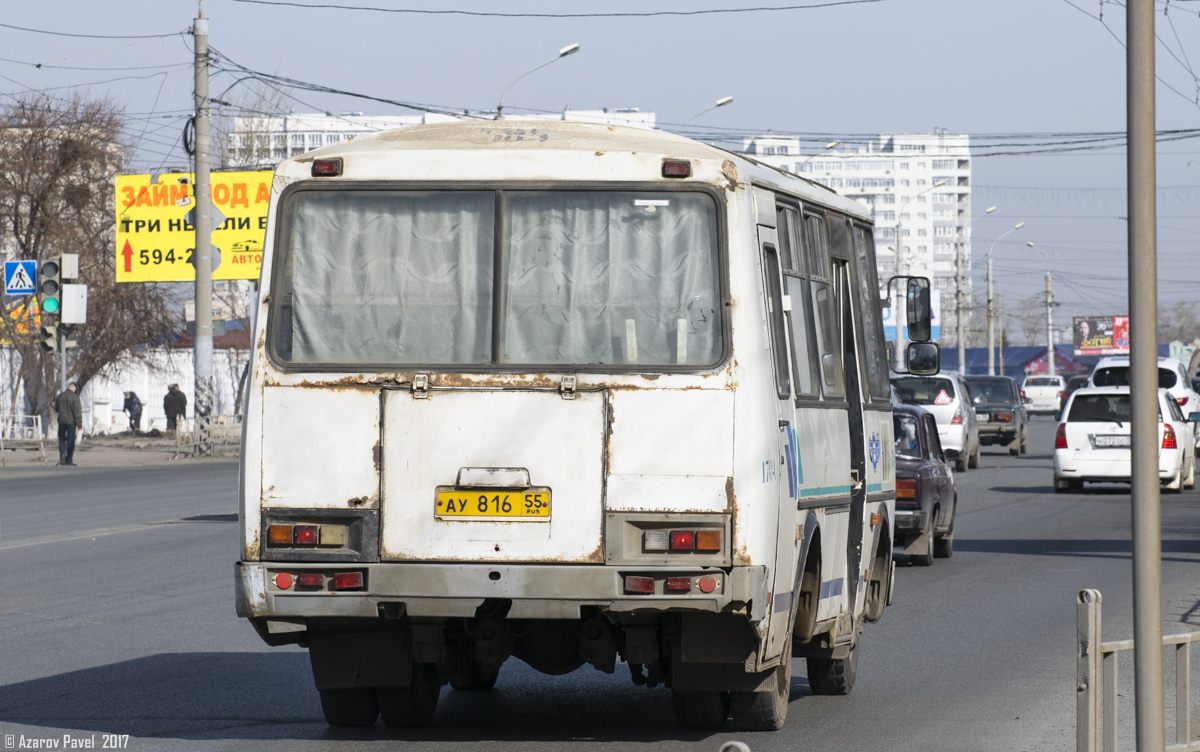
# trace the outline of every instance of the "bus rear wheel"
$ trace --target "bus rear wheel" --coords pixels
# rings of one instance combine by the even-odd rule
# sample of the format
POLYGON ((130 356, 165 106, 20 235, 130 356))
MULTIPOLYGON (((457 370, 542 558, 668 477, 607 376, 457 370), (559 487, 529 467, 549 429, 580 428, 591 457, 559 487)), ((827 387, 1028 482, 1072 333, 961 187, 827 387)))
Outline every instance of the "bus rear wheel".
POLYGON ((841 659, 807 657, 807 675, 812 692, 817 695, 848 695, 855 684, 859 646, 857 640, 850 649, 848 657, 841 659))
POLYGON ((368 727, 374 725, 379 713, 374 689, 368 688, 345 688, 343 689, 323 689, 319 691, 323 712, 328 724, 335 727, 368 727))
POLYGON ((380 687, 375 690, 378 701, 380 715, 387 727, 423 727, 431 725, 440 695, 441 681, 436 664, 413 663, 411 683, 405 687, 380 687))
POLYGON ((786 719, 790 694, 792 657, 790 650, 785 650, 782 662, 775 669, 773 686, 770 690, 759 692, 731 692, 731 707, 734 724, 737 729, 743 731, 773 731, 781 729, 786 719))
POLYGON ((682 691, 672 690, 672 697, 675 714, 680 727, 686 730, 705 731, 719 731, 724 728, 730 711, 730 696, 729 692, 713 691, 682 691))

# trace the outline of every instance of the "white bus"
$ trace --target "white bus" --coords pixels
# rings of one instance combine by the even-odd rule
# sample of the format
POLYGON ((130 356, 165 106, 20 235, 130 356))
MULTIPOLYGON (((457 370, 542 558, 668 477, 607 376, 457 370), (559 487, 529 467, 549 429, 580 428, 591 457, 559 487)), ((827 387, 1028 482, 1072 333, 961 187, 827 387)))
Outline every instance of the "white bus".
MULTIPOLYGON (((307 646, 327 722, 337 726, 430 724, 444 683, 463 691, 490 689, 510 656, 552 675, 589 665, 611 674, 622 659, 636 684, 670 686, 680 725, 692 728, 778 729, 785 719, 793 657, 803 657, 814 693, 843 695, 853 687, 863 625, 881 618, 892 588, 893 444, 887 361, 870 219, 863 207, 819 185, 705 144, 662 132, 594 124, 504 122, 432 124, 358 138, 282 162, 274 176, 241 459, 241 551, 236 567, 237 609, 269 644, 307 646)), ((910 338, 928 328, 928 280, 910 279, 910 338)), ((937 345, 913 342, 909 361, 936 373, 937 345)))

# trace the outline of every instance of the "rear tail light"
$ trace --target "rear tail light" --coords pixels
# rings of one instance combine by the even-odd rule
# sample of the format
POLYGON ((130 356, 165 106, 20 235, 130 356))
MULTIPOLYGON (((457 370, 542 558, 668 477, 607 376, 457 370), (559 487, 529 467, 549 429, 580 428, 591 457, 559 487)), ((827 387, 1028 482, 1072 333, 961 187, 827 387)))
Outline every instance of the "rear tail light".
POLYGON ((1020 396, 1022 400, 1026 398, 1026 394, 1024 390, 1020 390, 1020 396))
POLYGON ((313 177, 324 176, 339 176, 342 172, 342 159, 319 159, 312 162, 311 174, 313 177))
POLYGON ((672 531, 670 534, 670 548, 672 551, 695 550, 695 532, 691 531, 672 531))
POLYGON ((293 581, 293 575, 286 572, 282 572, 275 575, 274 580, 276 586, 281 589, 285 590, 291 588, 293 581))
POLYGON ((1186 405, 1189 399, 1186 395, 1183 397, 1176 398, 1177 405, 1182 406, 1186 405))
POLYGON ((297 585, 303 587, 315 587, 319 588, 324 586, 324 577, 321 573, 308 572, 297 575, 297 585))
POLYGON ((916 481, 909 479, 897 479, 896 484, 896 490, 897 498, 908 499, 916 499, 916 481))
POLYGON ((312 525, 298 525, 293 528, 294 539, 294 543, 298 545, 316 545, 318 542, 318 526, 312 525))
POLYGON ((963 416, 961 410, 955 411, 955 413, 951 422, 951 425, 963 425, 963 416))
POLYGON ((1057 392, 1057 396, 1060 401, 1064 399, 1064 392, 1061 390, 1057 392))
POLYGON ((342 590, 361 589, 364 585, 363 572, 343 572, 334 574, 332 583, 333 589, 342 590))
POLYGON ((716 578, 712 576, 707 575, 700 578, 697 584, 702 593, 711 593, 716 589, 718 582, 716 578))
POLYGON ((1175 432, 1171 426, 1168 424, 1164 426, 1164 432, 1162 445, 1162 449, 1178 449, 1175 432))
POLYGON ((689 161, 679 160, 664 160, 662 164, 662 177, 667 178, 686 178, 691 176, 691 165, 689 161))
POLYGON ((655 581, 653 577, 629 575, 625 577, 624 588, 626 593, 635 594, 653 594, 655 591, 655 581))
POLYGON ((718 530, 702 530, 695 533, 695 550, 700 551, 717 551, 721 550, 721 532, 718 530))
POLYGON ((690 592, 691 588, 691 579, 688 577, 667 577, 665 584, 665 590, 669 592, 690 592))
POLYGON ((293 541, 293 529, 291 525, 270 525, 268 529, 268 542, 273 545, 290 545, 293 541))
POLYGON ((1010 413, 1002 413, 995 413, 991 416, 993 421, 1002 422, 1011 422, 1012 417, 1010 413))
POLYGON ((1065 428, 1065 423, 1060 423, 1056 429, 1055 438, 1055 449, 1067 449, 1068 447, 1065 428))

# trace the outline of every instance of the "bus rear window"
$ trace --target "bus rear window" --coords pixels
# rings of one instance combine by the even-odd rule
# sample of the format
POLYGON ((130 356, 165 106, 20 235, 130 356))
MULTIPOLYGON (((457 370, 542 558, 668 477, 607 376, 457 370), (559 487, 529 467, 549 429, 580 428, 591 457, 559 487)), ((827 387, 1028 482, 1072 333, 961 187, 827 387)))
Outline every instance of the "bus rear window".
POLYGON ((718 269, 716 201, 701 192, 302 190, 292 195, 283 206, 285 234, 280 242, 282 275, 269 329, 275 358, 283 363, 327 366, 484 365, 632 367, 714 366, 724 350, 718 269))

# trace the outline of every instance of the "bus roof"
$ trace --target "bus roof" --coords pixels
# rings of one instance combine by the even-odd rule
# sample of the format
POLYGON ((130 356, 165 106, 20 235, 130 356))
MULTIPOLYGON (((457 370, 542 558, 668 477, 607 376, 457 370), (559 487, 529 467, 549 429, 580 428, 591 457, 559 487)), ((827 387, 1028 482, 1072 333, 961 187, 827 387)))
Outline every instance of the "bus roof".
POLYGON ((742 155, 668 132, 628 126, 577 122, 504 120, 500 121, 463 121, 427 124, 359 136, 352 140, 328 145, 285 161, 277 167, 277 174, 293 179, 309 178, 310 164, 315 159, 342 158, 346 163, 343 179, 492 180, 509 179, 578 180, 635 180, 639 174, 659 178, 657 164, 664 159, 674 158, 707 161, 709 169, 696 168, 694 178, 714 183, 751 183, 777 189, 839 209, 868 221, 871 214, 859 203, 837 195, 834 190, 742 155), (472 157, 462 161, 460 170, 445 160, 445 152, 459 152, 472 157), (733 178, 726 166, 727 161, 733 163, 733 178))

